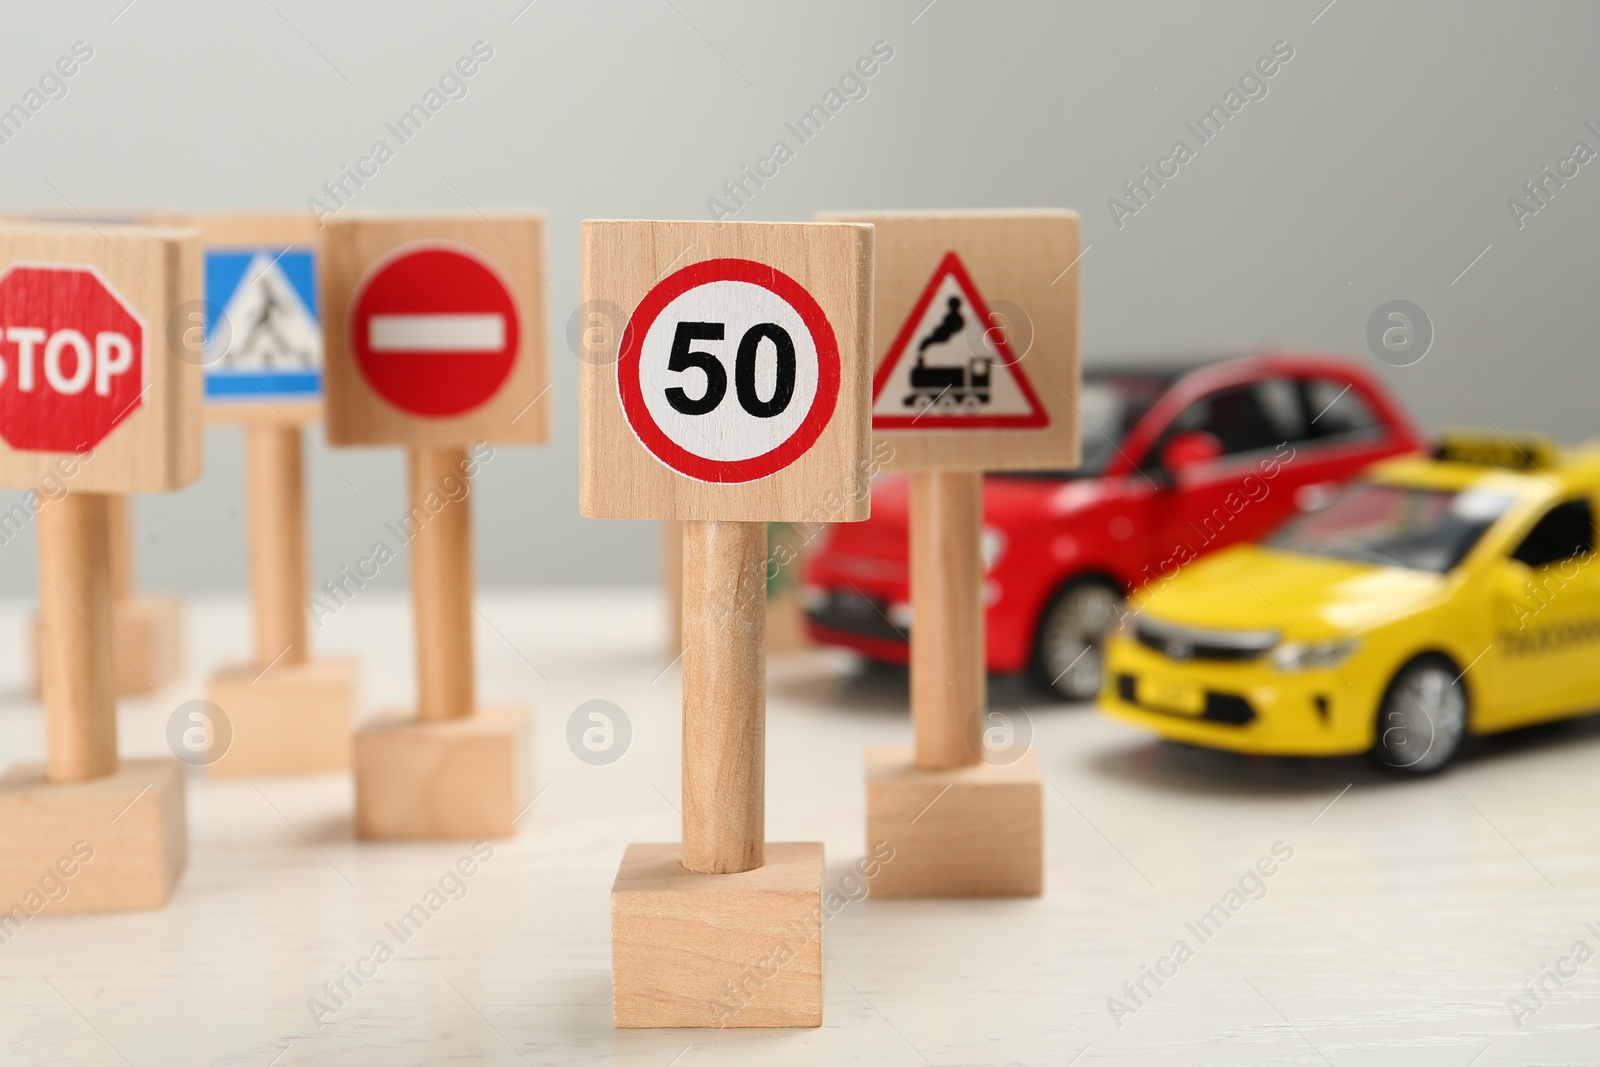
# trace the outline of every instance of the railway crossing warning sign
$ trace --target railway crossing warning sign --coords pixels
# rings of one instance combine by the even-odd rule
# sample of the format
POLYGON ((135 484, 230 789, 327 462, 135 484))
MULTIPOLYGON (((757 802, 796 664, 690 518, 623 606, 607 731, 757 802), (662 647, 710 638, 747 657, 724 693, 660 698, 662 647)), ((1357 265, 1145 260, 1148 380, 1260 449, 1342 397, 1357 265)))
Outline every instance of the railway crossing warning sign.
POLYGON ((993 316, 956 252, 946 252, 882 361, 873 383, 873 425, 875 429, 974 430, 1004 428, 1028 429, 1048 426, 1050 420, 1008 339, 1006 326, 993 316))

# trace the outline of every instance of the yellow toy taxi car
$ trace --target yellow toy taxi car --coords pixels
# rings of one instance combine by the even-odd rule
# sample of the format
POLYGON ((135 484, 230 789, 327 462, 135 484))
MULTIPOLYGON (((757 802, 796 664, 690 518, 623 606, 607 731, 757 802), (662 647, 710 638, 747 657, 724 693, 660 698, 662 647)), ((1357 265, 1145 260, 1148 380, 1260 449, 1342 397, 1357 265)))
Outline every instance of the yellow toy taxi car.
POLYGON ((1369 752, 1385 766, 1414 775, 1438 771, 1456 755, 1466 734, 1490 733, 1600 709, 1600 569, 1595 563, 1595 501, 1600 492, 1600 442, 1562 451, 1544 439, 1452 434, 1433 453, 1384 461, 1319 509, 1300 513, 1263 544, 1237 546, 1201 559, 1141 591, 1109 644, 1102 707, 1111 715, 1178 741, 1247 753, 1329 755, 1369 752))

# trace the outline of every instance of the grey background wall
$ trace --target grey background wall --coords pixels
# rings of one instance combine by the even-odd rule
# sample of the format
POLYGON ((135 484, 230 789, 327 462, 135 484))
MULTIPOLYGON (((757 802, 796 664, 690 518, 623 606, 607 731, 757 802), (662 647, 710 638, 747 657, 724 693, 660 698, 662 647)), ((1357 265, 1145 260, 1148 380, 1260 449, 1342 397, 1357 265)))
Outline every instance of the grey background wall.
MULTIPOLYGON (((94 56, 0 148, 0 210, 94 211, 108 207, 302 208, 382 137, 395 153, 352 199, 363 210, 541 207, 548 213, 556 442, 541 450, 501 449, 479 480, 476 514, 480 581, 491 586, 639 582, 655 573, 656 536, 648 524, 586 521, 576 515, 576 365, 566 335, 577 294, 577 222, 584 217, 705 218, 724 184, 785 140, 794 153, 736 214, 739 220, 804 220, 814 209, 1069 206, 1084 214, 1083 343, 1088 359, 1285 345, 1341 353, 1376 367, 1423 423, 1545 429, 1568 441, 1596 433, 1595 297, 1600 162, 1581 166, 1539 206, 1521 187, 1572 156, 1577 141, 1599 152, 1600 6, 1577 3, 1446 2, 1018 3, 910 0, 747 5, 726 0, 642 0, 636 3, 506 0, 467 4, 262 0, 206 5, 144 0, 45 5, 7 1, 0 40, 0 108, 21 101, 55 60, 83 40, 94 56), (1432 349, 1414 366, 1390 368, 1368 351, 1368 317, 1390 299, 1415 301, 1434 324, 1432 349), (408 144, 384 130, 480 39, 494 55, 408 144), (881 40, 894 56, 804 145, 787 128, 881 40), (1187 130, 1280 41, 1294 52, 1207 144, 1187 130), (1140 207, 1122 189, 1182 138, 1195 154, 1140 207), (1509 197, 1540 210, 1516 218, 1509 197)), ((242 588, 245 576, 241 444, 236 430, 209 430, 205 477, 187 492, 138 502, 140 572, 145 585, 207 591, 242 588)), ((403 512, 402 456, 391 450, 329 450, 308 451, 316 577, 364 553, 385 520, 403 512)), ((35 584, 31 536, 0 545, 0 593, 30 594, 35 584)), ((379 581, 403 585, 405 568, 389 567, 379 581)))

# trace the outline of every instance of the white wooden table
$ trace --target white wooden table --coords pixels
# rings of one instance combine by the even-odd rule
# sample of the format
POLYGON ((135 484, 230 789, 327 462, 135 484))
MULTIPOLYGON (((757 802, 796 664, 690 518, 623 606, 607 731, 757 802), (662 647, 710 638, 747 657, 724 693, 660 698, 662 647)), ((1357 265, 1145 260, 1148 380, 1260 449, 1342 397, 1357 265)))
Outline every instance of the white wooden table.
MULTIPOLYGON (((169 907, 153 913, 37 919, 0 947, 0 1063, 172 1065, 632 1063, 641 1065, 1122 1063, 1505 1064, 1600 1062, 1600 958, 1586 962, 1539 1006, 1521 989, 1583 941, 1600 953, 1600 725, 1590 720, 1497 743, 1448 775, 1421 783, 1387 782, 1356 760, 1306 763, 1238 758, 1162 745, 1084 709, 1043 702, 1013 683, 997 682, 992 702, 1026 706, 1047 780, 1048 892, 1036 901, 849 903, 825 929, 826 1025, 815 1031, 617 1031, 610 1026, 607 892, 626 842, 678 839, 678 672, 661 652, 661 615, 652 592, 570 592, 484 596, 478 634, 482 696, 535 704, 541 795, 510 839, 402 945, 387 928, 469 850, 468 844, 362 845, 351 839, 351 786, 344 776, 218 783, 190 776, 190 864, 169 907), (632 719, 632 748, 614 765, 589 766, 566 747, 566 718, 588 699, 613 700, 632 719), (1279 842, 1294 852, 1203 944, 1190 927, 1279 842), (382 938, 396 950, 319 1028, 307 1005, 382 938), (1164 982, 1136 1004, 1123 989, 1184 940, 1193 952, 1164 982), (1507 1001, 1516 995, 1536 1010, 1515 1022, 1507 1001), (1114 1021, 1108 997, 1138 1010, 1114 1021)), ((861 670, 845 655, 815 651, 774 660, 770 673, 768 839, 825 841, 831 887, 863 853, 862 748, 908 738, 904 674, 861 670)), ((364 656, 366 707, 407 702, 411 684, 409 615, 403 600, 372 593, 359 597, 315 635, 318 648, 364 656)), ((248 648, 242 601, 189 603, 190 675, 158 696, 123 703, 122 755, 161 754, 166 720, 212 666, 248 648)), ((42 714, 23 686, 23 627, 28 604, 0 609, 0 749, 6 761, 42 755, 42 714)))

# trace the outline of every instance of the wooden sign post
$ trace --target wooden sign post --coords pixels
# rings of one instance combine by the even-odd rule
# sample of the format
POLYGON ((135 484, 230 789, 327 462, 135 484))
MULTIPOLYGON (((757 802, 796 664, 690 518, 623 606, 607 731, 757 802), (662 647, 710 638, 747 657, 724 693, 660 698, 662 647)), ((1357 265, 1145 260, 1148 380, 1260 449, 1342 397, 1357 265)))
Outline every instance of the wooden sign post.
POLYGON ((393 714, 358 732, 355 739, 356 831, 364 839, 508 837, 531 794, 531 719, 526 707, 482 707, 477 701, 474 682, 470 478, 498 443, 540 444, 548 439, 542 216, 507 213, 492 217, 394 217, 331 221, 323 234, 323 305, 326 311, 328 434, 333 445, 404 445, 408 450, 411 509, 402 525, 411 553, 412 594, 417 626, 418 704, 415 714, 393 714))
MULTIPOLYGON (((111 593, 111 630, 113 686, 118 696, 151 693, 177 678, 182 669, 182 602, 177 596, 144 594, 135 590, 131 500, 120 494, 107 495, 108 544, 111 593)), ((43 656, 42 620, 36 616, 31 627, 34 669, 33 692, 42 694, 43 656)))
POLYGON ((112 494, 177 490, 197 478, 201 464, 201 384, 199 368, 182 360, 168 342, 168 326, 181 307, 200 296, 199 236, 185 231, 111 226, 0 226, 0 485, 36 490, 42 613, 42 684, 47 722, 46 764, 15 764, 0 779, 0 900, 20 901, 30 914, 155 908, 165 903, 187 859, 182 766, 175 760, 118 761, 112 662, 110 515, 112 494), (44 902, 39 879, 53 876, 70 884, 71 892, 44 902))
POLYGON ((627 848, 611 894, 614 1023, 623 1027, 820 1026, 822 844, 764 842, 766 521, 858 521, 867 517, 867 373, 871 333, 872 227, 852 225, 588 221, 581 228, 581 287, 584 304, 619 308, 627 326, 611 332, 615 350, 586 358, 581 369, 580 510, 590 517, 683 520, 683 842, 632 845, 627 848))
MULTIPOLYGON (((112 600, 110 637, 113 650, 113 686, 118 695, 148 694, 168 684, 182 674, 182 602, 177 596, 144 594, 136 591, 131 502, 120 494, 107 494, 111 593, 112 600)), ((42 621, 35 617, 30 628, 32 638, 33 692, 42 693, 43 655, 42 621)), ((34 225, 75 224, 80 218, 24 214, 5 221, 34 225)), ((101 213, 91 220, 96 225, 119 225, 136 221, 128 214, 101 213)), ((146 220, 157 225, 182 226, 172 219, 146 220)))
POLYGON ((229 749, 207 769, 217 775, 270 775, 338 771, 349 767, 359 668, 355 658, 313 658, 308 644, 305 504, 302 433, 322 416, 323 342, 316 285, 318 232, 305 214, 234 214, 192 216, 205 242, 206 301, 184 332, 191 358, 205 365, 207 421, 241 426, 245 435, 248 539, 255 645, 250 661, 225 667, 209 680, 208 698, 224 710, 233 729, 229 749))
POLYGON ((113 665, 114 684, 118 695, 149 693, 166 685, 181 675, 183 662, 182 601, 177 596, 142 592, 136 588, 133 511, 133 501, 124 495, 111 495, 108 500, 112 613, 112 639, 116 648, 113 665))
POLYGON ((834 221, 878 221, 873 425, 876 442, 893 450, 888 469, 911 472, 911 702, 915 747, 873 748, 866 753, 868 845, 888 841, 896 856, 873 883, 873 895, 899 897, 1040 895, 1043 882, 1042 782, 1036 757, 1016 731, 1020 710, 988 707, 983 613, 988 597, 1006 595, 985 572, 981 544, 984 470, 1069 468, 1078 464, 1077 215, 1067 210, 876 215, 819 214, 834 221))

